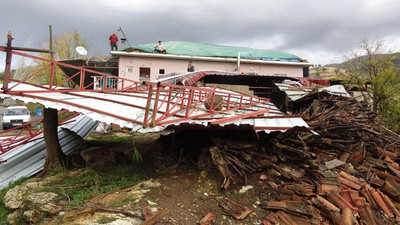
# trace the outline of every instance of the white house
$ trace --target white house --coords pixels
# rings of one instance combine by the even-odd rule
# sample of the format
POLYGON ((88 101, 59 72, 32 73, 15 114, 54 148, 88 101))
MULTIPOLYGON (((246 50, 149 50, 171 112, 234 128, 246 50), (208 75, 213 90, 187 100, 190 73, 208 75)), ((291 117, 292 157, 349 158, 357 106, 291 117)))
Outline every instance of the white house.
POLYGON ((118 76, 121 77, 141 81, 152 81, 157 80, 159 76, 172 73, 179 74, 187 72, 188 61, 192 61, 196 71, 199 70, 213 70, 265 76, 304 77, 308 77, 308 69, 312 64, 290 53, 272 51, 241 47, 213 45, 174 41, 163 43, 166 50, 166 54, 160 53, 153 53, 154 47, 156 43, 134 46, 111 52, 111 54, 119 58, 119 69, 118 76))

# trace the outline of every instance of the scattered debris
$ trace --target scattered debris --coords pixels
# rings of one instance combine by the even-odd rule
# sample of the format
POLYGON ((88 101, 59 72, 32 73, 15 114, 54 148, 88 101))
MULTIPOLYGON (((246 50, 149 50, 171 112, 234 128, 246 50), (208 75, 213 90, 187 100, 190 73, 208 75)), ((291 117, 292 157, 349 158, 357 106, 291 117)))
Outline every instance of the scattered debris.
POLYGON ((169 208, 165 208, 149 219, 139 224, 142 225, 151 225, 155 223, 167 214, 169 210, 167 209, 169 208))
POLYGON ((141 207, 143 216, 144 216, 145 220, 148 220, 154 216, 149 205, 149 202, 147 200, 143 199, 142 199, 140 200, 139 201, 139 206, 141 207))
POLYGON ((240 205, 235 202, 228 199, 224 199, 218 204, 225 210, 223 211, 230 215, 239 220, 241 220, 243 219, 251 213, 252 212, 248 209, 240 205))
POLYGON ((249 185, 245 186, 243 186, 239 191, 239 193, 245 193, 249 190, 255 188, 253 186, 249 185))
MULTIPOLYGON (((188 145, 186 151, 200 151, 202 156, 198 158, 200 170, 209 171, 218 170, 222 176, 223 181, 220 187, 225 190, 233 186, 237 189, 237 184, 248 187, 247 180, 250 173, 263 172, 258 176, 264 192, 259 197, 261 207, 273 212, 264 218, 264 224, 289 221, 288 216, 297 223, 301 220, 306 224, 320 224, 324 223, 343 224, 353 223, 376 224, 383 224, 399 220, 400 216, 396 206, 400 200, 400 169, 398 155, 400 151, 400 135, 387 129, 380 124, 376 114, 370 111, 367 104, 353 99, 319 93, 307 104, 298 104, 297 114, 301 115, 319 136, 309 132, 293 129, 283 133, 270 133, 232 132, 192 133, 188 131, 175 133, 166 143, 181 147, 188 145)), ((242 213, 246 211, 243 207, 224 199, 220 204, 224 211, 236 218, 243 218, 242 213)))
POLYGON ((215 215, 211 213, 208 213, 200 222, 199 221, 200 225, 208 225, 212 224, 215 220, 215 215))
POLYGON ((334 168, 339 167, 346 164, 346 163, 342 161, 337 159, 333 159, 333 160, 326 162, 325 163, 326 168, 329 170, 334 168))

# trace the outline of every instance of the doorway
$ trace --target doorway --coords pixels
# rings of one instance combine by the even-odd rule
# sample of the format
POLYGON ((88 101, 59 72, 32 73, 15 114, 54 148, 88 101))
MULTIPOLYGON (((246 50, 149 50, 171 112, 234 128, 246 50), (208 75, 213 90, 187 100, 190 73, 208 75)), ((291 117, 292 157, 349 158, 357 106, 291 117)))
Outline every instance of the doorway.
POLYGON ((139 80, 140 82, 145 81, 150 81, 150 70, 151 72, 150 68, 146 67, 140 67, 139 70, 139 77, 140 75, 139 80))

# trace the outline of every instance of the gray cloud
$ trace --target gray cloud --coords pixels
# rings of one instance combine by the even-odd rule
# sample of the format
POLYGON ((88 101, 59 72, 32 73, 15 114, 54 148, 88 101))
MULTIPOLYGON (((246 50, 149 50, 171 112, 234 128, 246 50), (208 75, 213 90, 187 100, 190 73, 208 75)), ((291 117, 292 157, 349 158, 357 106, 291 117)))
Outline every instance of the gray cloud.
MULTIPOLYGON (((353 0, 323 1, 313 0, 299 1, 285 0, 279 1, 235 0, 231 1, 225 0, 212 1, 182 0, 159 1, 155 0, 116 0, 112 1, 104 0, 83 1, 73 0, 66 1, 40 0, 33 1, 23 0, 14 0, 2 3, 0 14, 4 22, 0 23, 0 39, 5 40, 8 30, 12 31, 15 39, 13 43, 17 46, 24 46, 29 39, 32 47, 40 47, 48 38, 48 25, 52 24, 55 35, 76 30, 89 40, 89 53, 94 54, 108 55, 109 48, 107 40, 109 35, 121 26, 131 44, 142 44, 160 40, 167 41, 178 40, 214 44, 243 46, 289 52, 307 59, 316 64, 323 64, 341 61, 342 54, 348 49, 353 47, 364 37, 384 36, 388 38, 387 43, 400 43, 400 30, 398 30, 400 5, 396 0, 353 0)), ((0 66, 4 61, 4 54, 0 53, 0 66)))

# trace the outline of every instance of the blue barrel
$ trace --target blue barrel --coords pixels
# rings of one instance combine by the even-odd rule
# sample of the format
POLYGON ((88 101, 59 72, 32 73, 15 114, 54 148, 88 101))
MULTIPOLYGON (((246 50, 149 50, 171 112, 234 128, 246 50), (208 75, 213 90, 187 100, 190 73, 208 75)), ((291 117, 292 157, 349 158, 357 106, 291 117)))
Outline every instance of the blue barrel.
POLYGON ((40 117, 42 116, 42 108, 36 108, 35 112, 35 116, 40 117))

